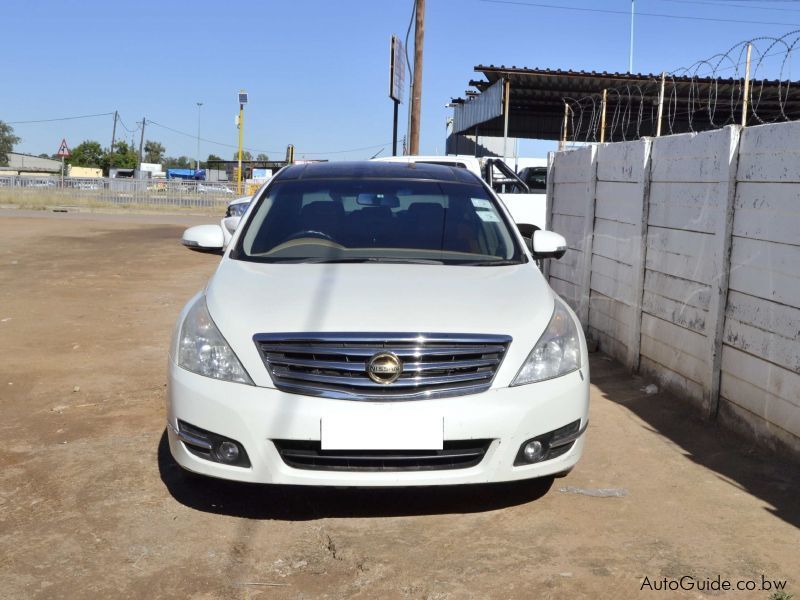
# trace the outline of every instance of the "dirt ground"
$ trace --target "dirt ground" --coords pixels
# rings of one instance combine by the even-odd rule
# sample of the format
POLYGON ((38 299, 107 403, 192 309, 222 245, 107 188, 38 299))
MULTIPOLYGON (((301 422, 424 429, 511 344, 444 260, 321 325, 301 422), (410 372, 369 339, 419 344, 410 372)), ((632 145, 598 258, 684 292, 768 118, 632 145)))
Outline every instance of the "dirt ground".
POLYGON ((771 598, 761 580, 788 580, 787 592, 800 595, 800 470, 688 416, 682 401, 664 393, 649 395, 640 390, 650 381, 631 377, 618 365, 598 353, 592 357, 592 405, 585 456, 573 472, 545 491, 529 485, 440 489, 358 490, 261 487, 185 477, 169 456, 164 434, 166 350, 174 320, 183 304, 212 274, 219 257, 185 250, 178 242, 183 226, 211 220, 194 217, 98 215, 0 210, 0 598, 360 598, 454 599, 459 598, 771 598), (657 592, 657 585, 691 576, 697 582, 754 580, 758 590, 657 592), (614 488, 612 497, 584 495, 602 488, 614 488))

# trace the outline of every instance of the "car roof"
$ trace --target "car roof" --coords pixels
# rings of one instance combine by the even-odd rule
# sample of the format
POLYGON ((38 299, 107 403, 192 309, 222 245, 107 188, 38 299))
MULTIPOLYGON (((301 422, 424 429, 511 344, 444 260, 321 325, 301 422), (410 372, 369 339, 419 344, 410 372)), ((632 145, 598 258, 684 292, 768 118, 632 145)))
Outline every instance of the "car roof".
POLYGON ((291 165, 283 169, 275 176, 275 180, 322 179, 409 179, 478 184, 481 180, 472 173, 461 167, 425 163, 405 162, 357 161, 339 161, 335 162, 314 163, 291 165))

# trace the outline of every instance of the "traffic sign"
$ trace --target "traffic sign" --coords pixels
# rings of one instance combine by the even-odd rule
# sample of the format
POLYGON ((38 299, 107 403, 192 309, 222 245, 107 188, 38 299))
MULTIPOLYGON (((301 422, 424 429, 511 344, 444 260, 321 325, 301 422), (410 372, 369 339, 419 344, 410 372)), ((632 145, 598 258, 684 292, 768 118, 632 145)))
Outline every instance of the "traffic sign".
POLYGON ((71 154, 65 139, 62 139, 59 149, 56 155, 65 158, 70 156, 71 154))

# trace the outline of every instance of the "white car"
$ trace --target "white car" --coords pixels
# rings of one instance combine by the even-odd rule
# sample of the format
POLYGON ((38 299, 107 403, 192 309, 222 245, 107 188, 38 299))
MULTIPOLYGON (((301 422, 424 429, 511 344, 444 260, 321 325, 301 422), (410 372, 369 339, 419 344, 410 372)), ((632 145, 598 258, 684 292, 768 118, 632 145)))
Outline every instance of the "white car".
MULTIPOLYGON (((376 158, 375 161, 447 165, 466 169, 484 179, 495 191, 516 221, 531 224, 543 229, 547 227, 546 195, 544 185, 532 188, 501 159, 492 157, 479 158, 472 156, 458 155, 430 156, 420 155, 397 156, 376 158)), ((546 159, 525 159, 525 160, 544 164, 542 184, 546 179, 546 159)))
MULTIPOLYGON (((295 165, 284 169, 257 194, 207 286, 190 300, 178 317, 169 354, 167 429, 171 454, 186 470, 219 478, 258 483, 343 486, 423 486, 495 482, 550 477, 570 471, 581 456, 588 419, 589 371, 585 339, 575 314, 547 285, 535 261, 562 256, 567 248, 563 236, 515 223, 491 189, 468 170, 434 165, 354 162, 295 165)), ((223 236, 204 229, 205 243, 223 247, 223 236)))
POLYGON ((202 193, 221 194, 226 195, 228 194, 233 195, 233 190, 228 187, 224 185, 214 184, 208 184, 198 183, 197 188, 197 193, 202 193))

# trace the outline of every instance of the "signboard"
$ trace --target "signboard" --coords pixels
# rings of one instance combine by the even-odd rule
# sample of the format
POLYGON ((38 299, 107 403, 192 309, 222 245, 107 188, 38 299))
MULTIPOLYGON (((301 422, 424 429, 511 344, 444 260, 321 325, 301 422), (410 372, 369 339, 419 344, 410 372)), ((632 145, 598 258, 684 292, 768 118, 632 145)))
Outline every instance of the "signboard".
POLYGON ((405 78, 406 68, 406 58, 404 46, 397 36, 393 35, 391 39, 390 56, 390 84, 389 97, 398 103, 402 103, 404 95, 405 78))
POLYGON ((253 168, 252 173, 252 180, 262 181, 262 182, 272 177, 272 169, 262 168, 253 168))
POLYGON ((68 147, 65 139, 62 139, 59 149, 55 156, 57 156, 65 158, 70 156, 71 153, 68 147))

